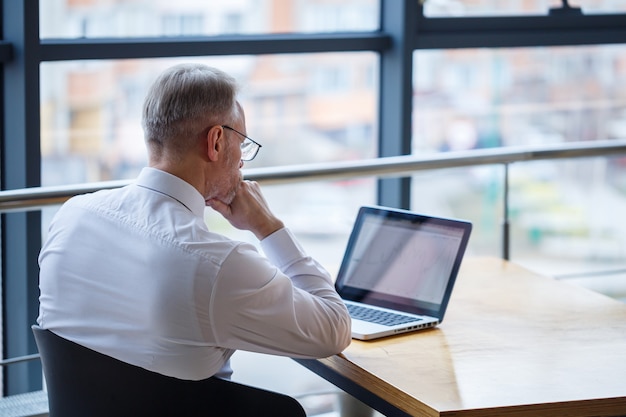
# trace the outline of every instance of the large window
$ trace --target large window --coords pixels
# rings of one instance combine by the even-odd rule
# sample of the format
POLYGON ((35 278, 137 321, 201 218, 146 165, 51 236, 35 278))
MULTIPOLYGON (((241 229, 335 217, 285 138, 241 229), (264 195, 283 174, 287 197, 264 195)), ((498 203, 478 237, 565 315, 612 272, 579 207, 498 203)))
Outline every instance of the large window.
MULTIPOLYGON (((249 135, 264 145, 260 155, 244 169, 288 169, 287 165, 342 162, 408 154, 430 157, 449 152, 626 139, 626 1, 620 0, 247 0, 216 1, 186 0, 4 0, 1 54, 4 97, 0 168, 3 189, 71 185, 105 180, 132 179, 146 162, 139 112, 148 86, 165 67, 184 61, 199 61, 225 69, 239 80, 249 135)), ((546 273, 563 276, 624 267, 626 235, 618 217, 626 208, 626 164, 621 156, 466 167, 417 172, 405 177, 361 178, 265 185, 264 190, 274 209, 296 233, 308 250, 332 271, 338 266, 357 206, 378 203, 471 220, 475 225, 468 250, 469 255, 501 255, 503 219, 510 221, 511 259, 546 273)), ((29 327, 37 316, 37 255, 54 207, 2 214, 4 357, 19 356, 35 351, 29 327)), ((5 374, 5 393, 21 393, 40 384, 41 370, 28 364, 5 374)), ((236 238, 250 239, 207 210, 208 225, 236 238)))
POLYGON ((248 133, 264 146, 258 157, 245 167, 278 166, 377 157, 376 135, 377 123, 377 56, 372 53, 335 53, 325 54, 272 55, 138 60, 43 63, 41 71, 41 122, 42 184, 55 185, 134 178, 147 161, 140 118, 143 99, 150 84, 163 69, 180 62, 197 61, 221 68, 234 76, 241 85, 240 99, 245 110, 248 133))
POLYGON ((317 1, 313 0, 240 0, 218 1, 183 0, 126 0, 112 2, 108 0, 83 0, 79 1, 57 0, 46 0, 41 2, 41 38, 122 37, 240 34, 305 32, 366 31, 378 29, 378 1, 372 0, 317 1))
POLYGON ((464 150, 488 147, 515 146, 626 138, 626 45, 610 45, 605 46, 552 47, 500 49, 434 50, 417 52, 414 56, 415 78, 413 150, 419 153, 446 150, 464 150))
MULTIPOLYGON (((622 45, 417 51, 414 56, 413 153, 422 154, 499 147, 513 147, 626 138, 626 47, 622 45)), ((553 275, 564 275, 596 269, 607 270, 625 267, 626 231, 615 223, 615 213, 626 209, 626 169, 623 157, 583 160, 540 162, 512 165, 510 176, 511 198, 509 213, 513 227, 511 253, 512 259, 553 275)), ((503 219, 501 202, 503 192, 502 169, 477 167, 440 173, 417 174, 413 178, 413 202, 415 208, 472 219, 476 226, 472 240, 474 250, 491 251, 498 247, 497 232, 503 219)))

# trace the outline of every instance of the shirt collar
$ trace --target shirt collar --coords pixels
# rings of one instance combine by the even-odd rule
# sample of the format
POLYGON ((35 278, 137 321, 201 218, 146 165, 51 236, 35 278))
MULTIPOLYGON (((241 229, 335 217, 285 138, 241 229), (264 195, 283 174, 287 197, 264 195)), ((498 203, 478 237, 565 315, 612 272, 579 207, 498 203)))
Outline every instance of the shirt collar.
POLYGON ((139 186, 147 188, 166 195, 178 201, 189 209, 195 216, 204 217, 205 201, 202 195, 190 184, 176 176, 161 170, 150 167, 144 167, 135 182, 139 186))

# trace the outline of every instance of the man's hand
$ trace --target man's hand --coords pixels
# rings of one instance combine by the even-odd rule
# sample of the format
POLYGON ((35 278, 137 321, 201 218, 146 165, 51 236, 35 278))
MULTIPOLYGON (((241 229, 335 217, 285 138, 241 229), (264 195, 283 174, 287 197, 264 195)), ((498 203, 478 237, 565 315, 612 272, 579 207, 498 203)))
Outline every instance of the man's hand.
POLYGON ((273 215, 265 199, 257 182, 244 180, 241 183, 232 202, 228 204, 215 199, 207 200, 207 205, 217 211, 235 227, 242 230, 248 230, 255 234, 258 239, 261 240, 278 230, 284 227, 283 223, 273 215))

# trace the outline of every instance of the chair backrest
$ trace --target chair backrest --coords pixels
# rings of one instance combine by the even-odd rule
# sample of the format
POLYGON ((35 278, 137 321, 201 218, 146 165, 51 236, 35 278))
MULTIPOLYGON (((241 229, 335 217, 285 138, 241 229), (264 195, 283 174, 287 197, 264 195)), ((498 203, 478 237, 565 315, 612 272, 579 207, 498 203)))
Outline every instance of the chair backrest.
POLYGON ((145 416, 156 417, 160 416, 247 417, 251 416, 302 417, 306 415, 302 407, 293 397, 216 378, 199 381, 182 380, 158 374, 99 353, 63 338, 48 330, 33 325, 33 331, 41 357, 49 397, 50 417, 88 416, 93 417, 129 416, 138 417, 145 416))

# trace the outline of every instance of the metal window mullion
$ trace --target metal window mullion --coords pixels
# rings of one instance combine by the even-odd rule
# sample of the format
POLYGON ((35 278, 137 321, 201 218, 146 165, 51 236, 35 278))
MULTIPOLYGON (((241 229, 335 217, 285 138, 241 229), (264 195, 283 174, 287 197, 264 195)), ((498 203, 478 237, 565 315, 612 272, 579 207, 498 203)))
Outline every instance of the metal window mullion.
MULTIPOLYGON (((417 2, 413 0, 399 0, 397 1, 381 1, 381 28, 382 32, 389 34, 393 40, 393 48, 381 52, 380 59, 379 126, 378 138, 379 152, 379 157, 386 157, 404 155, 410 155, 411 149, 412 92, 413 51, 414 35, 416 31, 417 2)), ((409 209, 411 201, 411 178, 406 176, 401 178, 384 178, 378 180, 378 204, 409 209)))
POLYGON ((377 31, 376 32, 319 34, 258 35, 158 38, 128 38, 120 39, 104 38, 82 39, 45 39, 41 41, 41 61, 100 59, 151 58, 168 57, 191 56, 259 55, 264 54, 310 53, 365 51, 383 51, 391 47, 391 38, 387 35, 377 31))
MULTIPOLYGON (((40 134, 39 59, 38 2, 29 0, 5 0, 2 4, 3 31, 2 36, 5 42, 12 44, 13 59, 3 65, 3 129, 1 143, 0 179, 3 189, 16 189, 40 186, 40 134)), ((41 212, 16 213, 2 214, 2 282, 3 322, 3 354, 8 357, 20 356, 37 351, 31 330, 38 313, 38 273, 37 258, 41 245, 41 212)), ((27 363, 14 366, 4 371, 4 394, 9 395, 41 389, 42 383, 41 365, 37 363, 27 363)))
POLYGON ((510 47, 554 46, 624 43, 626 39, 626 14, 562 16, 469 17, 447 18, 425 18, 418 12, 418 26, 415 49, 471 48, 510 47))
POLYGON ((529 47, 546 46, 574 46, 607 44, 624 43, 626 39, 626 28, 621 29, 615 28, 609 28, 602 30, 537 30, 533 31, 509 30, 488 30, 468 32, 445 32, 419 34, 415 49, 480 48, 529 47))

